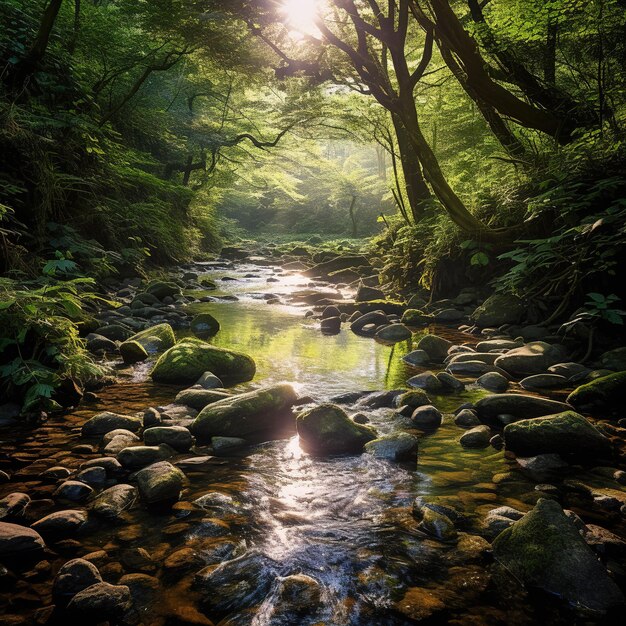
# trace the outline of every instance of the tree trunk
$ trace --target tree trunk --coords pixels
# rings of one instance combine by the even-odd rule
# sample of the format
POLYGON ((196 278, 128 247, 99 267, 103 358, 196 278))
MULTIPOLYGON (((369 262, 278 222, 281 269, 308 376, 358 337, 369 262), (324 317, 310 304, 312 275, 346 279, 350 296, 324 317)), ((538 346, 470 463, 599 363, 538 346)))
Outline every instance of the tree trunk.
POLYGON ((494 108, 483 100, 479 95, 467 82, 465 75, 450 50, 445 45, 440 44, 439 48, 443 59, 446 64, 470 98, 474 101, 493 133, 508 154, 517 158, 523 157, 525 153, 525 149, 521 143, 515 136, 508 127, 506 123, 494 108))
POLYGON ((352 224, 352 238, 356 238, 358 235, 358 227, 356 215, 354 209, 357 198, 357 196, 353 195, 349 209, 349 213, 352 224))
POLYGON ((427 205, 432 199, 432 195, 424 177, 418 156, 412 146, 406 129, 401 119, 396 115, 392 113, 392 119, 399 150, 400 162, 405 184, 406 193, 412 218, 414 223, 418 223, 423 217, 427 205))
POLYGON ((13 82, 16 87, 21 87, 38 69, 47 49, 51 33, 63 1, 64 0, 51 0, 44 11, 36 37, 28 52, 17 65, 13 73, 13 82))

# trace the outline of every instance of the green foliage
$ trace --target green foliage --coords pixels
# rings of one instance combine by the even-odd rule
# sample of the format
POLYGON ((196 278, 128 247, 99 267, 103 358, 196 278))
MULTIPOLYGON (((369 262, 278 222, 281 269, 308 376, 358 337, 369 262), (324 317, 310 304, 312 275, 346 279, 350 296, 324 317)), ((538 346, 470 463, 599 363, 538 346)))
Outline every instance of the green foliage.
POLYGON ((105 372, 102 366, 95 363, 85 350, 83 341, 79 337, 77 323, 86 316, 85 307, 98 298, 90 289, 93 284, 92 279, 80 278, 63 281, 47 278, 31 281, 20 282, 3 277, 0 281, 0 324, 2 331, 0 342, 0 352, 3 364, 0 368, 0 387, 6 398, 22 398, 24 413, 40 408, 51 410, 59 407, 53 400, 55 390, 65 378, 82 383, 101 377, 105 372))

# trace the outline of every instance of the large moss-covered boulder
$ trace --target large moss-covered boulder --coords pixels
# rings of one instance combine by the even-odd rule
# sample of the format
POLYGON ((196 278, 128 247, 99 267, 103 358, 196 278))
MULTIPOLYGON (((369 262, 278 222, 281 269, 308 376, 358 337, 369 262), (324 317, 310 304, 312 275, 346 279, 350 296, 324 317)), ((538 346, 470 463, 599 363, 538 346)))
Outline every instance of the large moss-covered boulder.
POLYGON ((212 337, 218 333, 220 329, 220 325, 217 319, 208 313, 201 313, 194 317, 191 323, 191 330, 195 336, 204 339, 212 337))
POLYGON ((506 448, 521 456, 534 456, 542 454, 555 453, 563 455, 570 455, 580 458, 591 458, 608 455, 611 449, 609 440, 603 435, 583 416, 572 411, 567 411, 560 414, 518 421, 506 426, 504 430, 504 436, 506 448))
POLYGON ((235 437, 244 437, 268 431, 284 431, 293 427, 294 419, 289 408, 297 401, 297 396, 290 384, 280 384, 274 386, 261 389, 220 400, 205 407, 198 415, 192 425, 191 430, 198 438, 207 439, 214 436, 235 437))
POLYGON ((471 317, 472 321, 478 326, 482 328, 491 327, 498 327, 504 324, 516 324, 521 320, 525 310, 524 303, 516 296, 504 294, 495 294, 486 299, 481 306, 475 309, 471 317))
POLYGON ((568 410, 572 407, 564 403, 544 398, 521 394, 496 394, 480 399, 476 404, 476 411, 481 419, 490 420, 496 419, 498 415, 511 415, 519 419, 530 418, 534 418, 563 412, 568 410))
POLYGON ((494 558, 526 586, 538 588, 560 597, 572 605, 602 612, 623 604, 624 596, 609 576, 605 568, 582 538, 574 524, 564 513, 560 505, 552 500, 540 499, 535 508, 514 524, 500 533, 493 543, 494 558))
POLYGON ((218 376, 226 383, 234 384, 251 380, 255 374, 256 368, 254 360, 249 356, 242 353, 214 346, 199 339, 188 338, 179 342, 160 356, 153 369, 151 375, 154 381, 166 383, 194 383, 204 372, 209 371, 218 376))
POLYGON ((568 403, 578 410, 594 414, 623 412, 626 407, 626 371, 623 371, 596 379, 577 388, 567 398, 568 403))
POLYGON ((328 403, 318 406, 299 415, 296 421, 296 426, 300 440, 301 447, 306 451, 314 454, 327 455, 351 453, 361 453, 366 443, 377 438, 376 429, 353 422, 340 406, 328 403))

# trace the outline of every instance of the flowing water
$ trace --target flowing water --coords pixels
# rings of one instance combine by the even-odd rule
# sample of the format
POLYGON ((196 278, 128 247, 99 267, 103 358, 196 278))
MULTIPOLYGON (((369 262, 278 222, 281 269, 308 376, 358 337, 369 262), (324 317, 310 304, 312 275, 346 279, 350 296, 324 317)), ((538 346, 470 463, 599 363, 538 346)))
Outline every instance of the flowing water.
MULTIPOLYGON (((395 464, 366 455, 316 458, 301 451, 296 436, 254 446, 231 458, 215 458, 181 465, 189 479, 186 502, 207 495, 208 503, 202 512, 180 505, 174 512, 131 510, 125 525, 88 528, 82 535, 80 553, 104 549, 114 562, 101 567, 114 579, 119 570, 115 563, 128 548, 144 547, 158 563, 183 546, 195 549, 200 564, 187 574, 170 567, 159 571, 165 589, 141 614, 146 625, 174 615, 191 623, 209 623, 193 609, 197 596, 191 586, 193 574, 205 564, 216 563, 215 553, 238 557, 259 580, 270 571, 269 582, 252 602, 231 605, 221 597, 235 587, 217 588, 203 611, 214 623, 268 625, 289 624, 368 625, 373 624, 404 625, 434 613, 436 623, 499 624, 565 623, 543 598, 540 603, 503 591, 490 581, 488 565, 464 537, 463 548, 437 542, 420 533, 410 507, 417 496, 441 496, 463 512, 462 529, 476 535, 476 520, 488 510, 504 504, 528 511, 537 499, 533 486, 513 471, 512 462, 493 449, 466 450, 457 442, 462 431, 452 423, 451 412, 463 402, 474 401, 484 393, 470 386, 461 394, 433 397, 434 403, 445 415, 444 425, 433 434, 421 435, 418 464, 395 464), (280 592, 283 577, 303 573, 320 582, 321 602, 299 613, 290 612, 280 592), (494 475, 509 477, 494 483, 494 475)), ((206 295, 239 299, 194 304, 191 310, 211 312, 222 326, 213 343, 251 354, 258 364, 257 377, 242 390, 281 381, 291 382, 301 394, 319 402, 345 392, 401 388, 418 370, 404 365, 401 357, 411 349, 409 342, 388 346, 343 329, 338 336, 322 336, 317 322, 304 318, 305 306, 267 303, 265 299, 271 292, 282 299, 307 285, 307 280, 296 274, 282 275, 270 268, 251 265, 225 269, 207 268, 207 276, 217 279, 220 289, 206 295)), ((176 390, 147 382, 147 366, 139 366, 126 381, 102 391, 100 404, 51 421, 46 427, 10 434, 7 450, 18 446, 24 464, 23 481, 37 497, 47 497, 50 487, 36 483, 37 457, 72 467, 84 460, 71 451, 80 441, 78 425, 98 410, 129 412, 171 402, 176 390)), ((364 412, 380 433, 411 429, 390 409, 362 409, 347 405, 348 413, 364 412)), ((433 329, 460 343, 470 339, 446 328, 433 329)), ((37 591, 43 596, 50 591, 43 586, 37 591)), ((196 456, 208 453, 199 447, 196 456)))

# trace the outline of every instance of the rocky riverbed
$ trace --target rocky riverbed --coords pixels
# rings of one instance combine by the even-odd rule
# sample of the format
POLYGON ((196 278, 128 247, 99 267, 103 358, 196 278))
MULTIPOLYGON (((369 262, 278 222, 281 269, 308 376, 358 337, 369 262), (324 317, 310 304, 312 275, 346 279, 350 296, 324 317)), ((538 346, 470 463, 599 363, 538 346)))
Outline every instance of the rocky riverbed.
POLYGON ((440 303, 390 301, 375 285, 367 259, 353 255, 312 260, 305 255, 251 257, 230 249, 227 259, 175 269, 164 280, 109 285, 122 307, 99 311, 87 343, 110 364, 118 382, 85 395, 77 407, 33 427, 16 422, 0 429, 0 611, 2 624, 151 624, 291 625, 513 624, 620 623, 626 585, 626 482, 622 412, 624 398, 623 350, 612 350, 591 366, 571 360, 576 349, 546 328, 519 326, 522 312, 514 301, 486 301, 471 289, 440 303))

